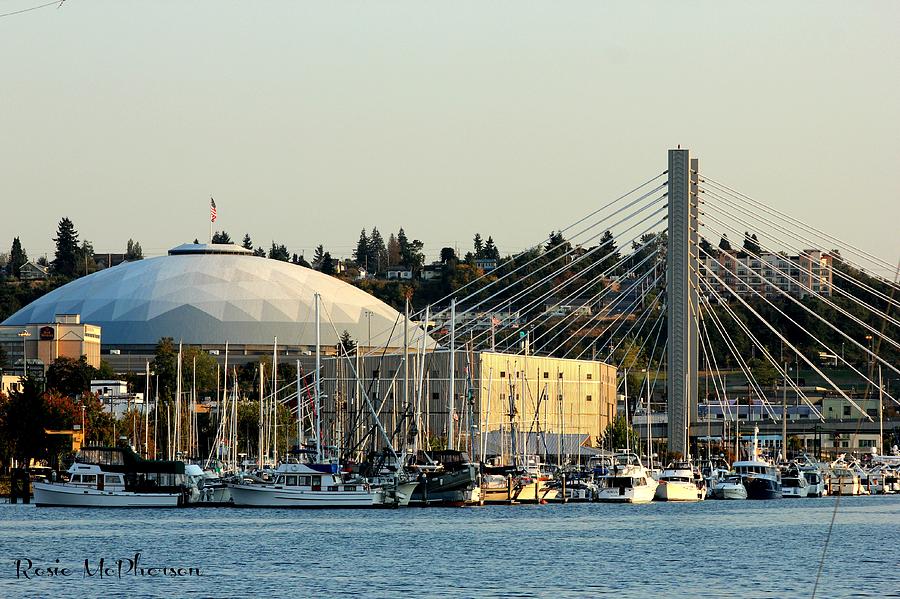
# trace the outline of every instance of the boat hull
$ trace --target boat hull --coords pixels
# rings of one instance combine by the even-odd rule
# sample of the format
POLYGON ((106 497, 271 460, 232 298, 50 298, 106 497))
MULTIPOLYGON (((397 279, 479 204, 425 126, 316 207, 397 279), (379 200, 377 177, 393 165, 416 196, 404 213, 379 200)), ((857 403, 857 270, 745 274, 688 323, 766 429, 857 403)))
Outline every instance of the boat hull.
POLYGON ((456 506, 469 505, 479 502, 480 496, 477 490, 475 467, 471 466, 460 470, 449 472, 442 472, 425 477, 417 485, 409 503, 411 505, 443 505, 456 506))
POLYGON ((597 501, 605 503, 635 503, 639 504, 652 502, 655 496, 656 487, 652 485, 634 487, 609 487, 601 489, 597 495, 597 501))
POLYGON ((747 490, 747 498, 753 500, 770 500, 782 498, 782 487, 779 481, 763 478, 749 478, 744 481, 744 485, 747 490))
POLYGON ((655 499, 659 501, 671 501, 694 502, 705 499, 705 490, 692 483, 672 482, 660 481, 655 493, 655 499))
POLYGON ((232 503, 237 507, 308 508, 370 508, 383 504, 381 491, 316 491, 303 489, 277 488, 267 485, 230 485, 232 503))
POLYGON ((747 500, 747 489, 742 485, 730 485, 721 485, 713 488, 710 493, 710 497, 715 499, 732 500, 747 500))
POLYGON ((34 502, 39 507, 106 507, 119 508, 178 507, 181 503, 181 495, 177 493, 139 493, 124 491, 102 491, 57 483, 47 483, 33 482, 34 502))

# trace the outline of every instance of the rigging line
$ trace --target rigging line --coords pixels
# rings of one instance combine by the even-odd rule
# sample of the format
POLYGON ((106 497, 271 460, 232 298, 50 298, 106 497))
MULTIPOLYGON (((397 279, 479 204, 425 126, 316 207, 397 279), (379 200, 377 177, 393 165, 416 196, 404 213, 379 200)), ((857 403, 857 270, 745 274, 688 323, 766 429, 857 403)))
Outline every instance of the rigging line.
MULTIPOLYGON (((397 459, 398 457, 391 441, 383 427, 381 422, 374 410, 368 394, 364 392, 363 396, 370 410, 375 416, 374 420, 376 425, 394 458, 397 459)), ((354 377, 358 379, 359 375, 346 349, 342 344, 338 344, 338 348, 345 358, 354 377)), ((340 337, 326 304, 320 301, 320 306, 325 313, 337 338, 340 337)))
MULTIPOLYGON (((898 370, 889 363, 844 332, 835 325, 779 287, 759 273, 751 270, 754 274, 764 282, 775 289, 780 293, 822 322, 863 351, 900 375, 900 370, 898 370)), ((807 330, 784 312, 784 311, 777 307, 762 294, 751 286, 744 282, 742 284, 752 291, 802 330, 807 330)), ((804 286, 805 289, 809 291, 819 299, 855 321, 859 321, 843 309, 831 303, 811 289, 804 286)), ((821 345, 835 355, 837 354, 826 344, 807 331, 807 333, 821 345)), ((720 261, 719 266, 737 279, 737 277, 732 270, 727 268, 720 261)), ((789 275, 785 275, 784 271, 773 266, 781 275, 791 278, 789 275)), ((757 255, 747 250, 744 251, 753 257, 761 260, 757 255)), ((865 325, 863 326, 871 332, 875 332, 874 328, 865 325)), ((853 368, 845 359, 841 358, 842 362, 853 368)), ((889 343, 898 346, 895 341, 889 339, 889 343)), ((712 270, 706 270, 709 274, 716 275, 712 270)), ((875 383, 864 376, 873 385, 875 383)), ((715 230, 707 225, 706 226, 715 232, 715 230)), ((860 373, 854 369, 855 372, 860 373)))
MULTIPOLYGON (((884 317, 887 316, 876 308, 861 299, 846 293, 846 292, 837 288, 844 295, 857 304, 872 312, 884 317)), ((707 203, 706 206, 708 206, 725 217, 729 217, 748 227, 755 226, 729 214, 722 208, 713 204, 707 203)), ((715 217, 709 212, 705 210, 701 212, 704 216, 708 216, 726 228, 740 236, 739 230, 715 217)), ((796 246, 792 246, 783 242, 783 240, 774 235, 768 235, 774 240, 782 244, 789 249, 802 254, 802 250, 798 250, 796 246)), ((843 278, 848 278, 856 282, 852 276, 843 273, 838 269, 832 268, 832 272, 835 272, 843 278)), ((805 290, 809 290, 812 293, 818 293, 799 282, 799 279, 791 279, 798 282, 798 286, 803 286, 805 290)), ((883 296, 889 303, 900 307, 900 305, 887 297, 883 296)), ((708 223, 702 223, 714 233, 723 234, 709 227, 708 223)), ((771 263, 766 262, 759 256, 755 257, 769 266, 771 263)), ((743 251, 749 254, 752 252, 743 247, 743 251)), ((871 292, 883 295, 875 290, 870 288, 871 292)), ((856 284, 865 286, 865 284, 857 281, 856 284)), ((707 190, 702 190, 705 194, 707 190)), ((776 268, 773 264, 772 268, 776 268)))
POLYGON ((777 373, 787 380, 791 382, 791 386, 820 419, 824 421, 824 418, 820 412, 808 398, 798 385, 796 385, 786 371, 776 362, 771 354, 761 341, 756 337, 748 327, 727 304, 719 294, 710 286, 708 282, 704 282, 709 290, 721 301, 724 309, 756 347, 762 352, 763 356, 775 369, 777 373))
MULTIPOLYGON (((610 344, 628 320, 628 316, 633 314, 633 310, 636 306, 643 299, 639 294, 624 311, 625 317, 619 320, 616 327, 609 336, 610 344)), ((610 359, 633 328, 638 320, 643 317, 649 308, 649 305, 639 317, 635 318, 628 330, 619 340, 615 346, 610 348, 610 359)), ((653 271, 647 271, 641 280, 635 282, 630 288, 620 295, 617 300, 628 296, 632 290, 639 286, 653 271)), ((649 287, 655 287, 658 282, 663 278, 661 273, 649 287)), ((657 295, 654 302, 658 301, 660 296, 657 295)), ((612 308, 615 304, 615 302, 608 307, 612 308)))
POLYGON ((894 264, 889 264, 881 259, 861 249, 839 239, 831 235, 797 219, 748 196, 726 185, 708 177, 704 174, 702 177, 702 182, 709 182, 718 187, 733 195, 737 195, 767 211, 776 213, 786 220, 804 228, 808 231, 819 235, 825 239, 829 239, 834 243, 842 244, 876 263, 880 263, 889 268, 893 268, 894 264))
MULTIPOLYGON (((726 198, 707 188, 701 188, 701 192, 704 196, 720 200, 730 207, 735 209, 751 218, 756 219, 779 230, 784 230, 783 226, 758 215, 741 205, 734 203, 732 199, 726 198)), ((863 282, 835 267, 833 272, 843 279, 848 280, 858 287, 863 288, 895 306, 900 306, 887 296, 863 282)), ((831 256, 837 261, 839 265, 844 265, 876 280, 884 284, 890 284, 887 280, 876 273, 869 273, 866 268, 861 265, 857 264, 841 255, 831 256)), ((758 228, 760 223, 750 223, 733 214, 727 213, 714 202, 708 202, 704 201, 703 204, 718 210, 732 219, 737 221, 749 228, 758 228)), ((770 231, 766 231, 767 236, 782 244, 785 248, 798 253, 802 253, 802 249, 778 236, 770 231)), ((816 241, 799 235, 792 235, 797 238, 812 245, 819 245, 816 241)))
MULTIPOLYGON (((565 298, 559 303, 562 305, 575 297, 585 289, 600 281, 624 262, 631 258, 634 254, 630 254, 615 264, 593 278, 584 284, 565 298)), ((582 303, 579 307, 582 308, 591 304, 599 302, 605 296, 612 291, 612 285, 605 287, 600 291, 582 303)), ((626 279, 630 274, 635 272, 646 262, 652 258, 655 258, 659 250, 657 250, 653 253, 648 255, 639 263, 633 266, 621 276, 626 279)), ((543 325, 552 317, 552 313, 548 312, 534 322, 528 324, 532 330, 533 330, 543 325)), ((546 331, 531 341, 535 343, 540 339, 547 335, 550 331, 546 331)), ((501 340, 501 343, 507 341, 516 334, 511 334, 501 340)), ((574 313, 564 317, 557 325, 558 325, 574 315, 574 313)), ((519 310, 525 310, 532 304, 537 303, 534 301, 519 310)), ((536 301, 538 301, 551 294, 547 293, 536 301)))
POLYGON ((64 1, 54 0, 55 1, 24 9, 9 12, 0 14, 0 18, 24 13, 36 10, 47 7, 53 5, 58 5, 58 7, 61 7, 64 1))
MULTIPOLYGON (((564 264, 553 272, 530 284, 525 288, 515 292, 510 298, 505 298, 492 307, 501 307, 519 298, 523 295, 558 276, 570 269, 575 265, 586 260, 588 256, 598 250, 601 246, 596 246, 569 264, 564 264)), ((485 303, 510 290, 514 286, 527 279, 523 278, 510 284, 508 287, 500 289, 462 312, 464 313, 473 311, 485 303)), ((665 205, 631 226, 627 230, 637 227, 666 209, 665 205)), ((634 237, 630 237, 627 241, 633 241, 665 221, 667 217, 663 217, 634 237)), ((552 260, 545 265, 533 271, 538 272, 547 266, 571 253, 574 249, 552 260)), ((623 232, 606 243, 612 243, 624 236, 623 232)), ((578 271, 580 272, 594 266, 588 262, 578 271)), ((436 341, 441 341, 447 334, 440 336, 436 341)), ((457 331, 457 337, 461 333, 468 330, 457 331)), ((649 206, 645 206, 642 210, 649 206)))
POLYGON ((820 376, 830 384, 845 399, 861 413, 865 415, 871 422, 872 419, 859 405, 842 390, 817 366, 802 353, 788 340, 770 323, 763 317, 733 289, 725 285, 721 278, 716 273, 710 272, 722 286, 729 290, 734 297, 761 322, 771 331, 777 335, 785 344, 800 357, 802 357, 805 363, 809 366, 820 376))

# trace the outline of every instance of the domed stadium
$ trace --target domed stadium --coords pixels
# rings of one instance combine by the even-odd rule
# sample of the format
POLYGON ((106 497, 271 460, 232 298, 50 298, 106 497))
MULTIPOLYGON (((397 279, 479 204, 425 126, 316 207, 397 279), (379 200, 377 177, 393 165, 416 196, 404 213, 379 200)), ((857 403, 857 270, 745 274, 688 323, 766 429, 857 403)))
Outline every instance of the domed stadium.
MULTIPOLYGON (((226 341, 235 354, 258 354, 271 349, 276 336, 279 349, 310 351, 316 344, 315 293, 320 295, 321 346, 336 346, 344 330, 362 347, 403 347, 403 317, 390 306, 348 283, 308 268, 276 260, 257 257, 240 246, 219 244, 185 244, 169 251, 169 255, 126 263, 93 273, 54 290, 10 316, 2 325, 52 323, 58 314, 80 314, 81 322, 101 326, 103 354, 148 354, 164 336, 209 350, 224 350, 226 341)), ((420 329, 410 329, 410 340, 415 339, 420 329)))

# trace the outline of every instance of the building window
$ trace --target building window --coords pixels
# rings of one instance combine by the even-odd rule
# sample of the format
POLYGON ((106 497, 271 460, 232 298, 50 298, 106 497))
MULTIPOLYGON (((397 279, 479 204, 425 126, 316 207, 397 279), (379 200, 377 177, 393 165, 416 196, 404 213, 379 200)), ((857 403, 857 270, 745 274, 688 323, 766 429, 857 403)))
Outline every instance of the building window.
POLYGON ((501 393, 500 395, 500 399, 501 401, 505 401, 506 399, 506 394, 501 393))
POLYGON ((438 392, 433 392, 432 395, 432 400, 439 400, 440 398, 440 393, 438 392))
POLYGON ((550 378, 549 377, 549 373, 548 372, 544 372, 543 374, 543 378, 546 379, 550 378))
POLYGON ((844 407, 843 405, 843 416, 847 417, 851 415, 851 408, 849 405, 845 405, 844 407))
POLYGON ((500 371, 500 378, 506 378, 506 372, 504 371, 500 371))
POLYGON ((592 373, 587 373, 586 375, 586 379, 588 380, 592 380, 592 373))
POLYGON ((563 379, 563 374, 562 372, 558 372, 558 379, 563 379))
POLYGON ((592 395, 587 395, 585 400, 589 402, 592 401, 592 395))

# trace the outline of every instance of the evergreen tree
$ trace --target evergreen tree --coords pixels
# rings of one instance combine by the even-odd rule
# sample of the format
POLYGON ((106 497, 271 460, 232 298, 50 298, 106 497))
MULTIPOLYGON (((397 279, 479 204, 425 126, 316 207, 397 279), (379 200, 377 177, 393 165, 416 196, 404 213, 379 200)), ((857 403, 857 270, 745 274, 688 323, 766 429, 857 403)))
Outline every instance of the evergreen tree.
POLYGON ((8 273, 12 276, 19 278, 20 276, 20 268, 28 262, 27 254, 21 245, 19 237, 15 237, 13 241, 9 257, 8 268, 8 273))
POLYGON ((455 251, 452 247, 445 247, 441 249, 440 255, 440 259, 441 263, 446 265, 454 262, 458 261, 455 251))
POLYGON ((76 270, 76 265, 78 258, 78 234, 72 221, 65 216, 58 224, 58 228, 57 235, 54 239, 56 245, 55 258, 52 263, 55 273, 69 277, 75 276, 76 270))
POLYGON ((253 255, 259 257, 266 257, 266 252, 262 247, 258 247, 254 250, 253 255))
POLYGON ((745 232, 744 237, 743 247, 747 252, 758 256, 760 253, 760 246, 759 242, 755 233, 751 235, 749 232, 745 232))
POLYGON ((700 251, 700 258, 702 259, 708 256, 714 258, 718 256, 718 251, 710 243, 705 237, 701 237, 699 245, 700 251))
POLYGON ((369 244, 369 238, 367 237, 365 229, 362 228, 356 249, 352 255, 358 266, 362 266, 368 269, 368 260, 370 255, 369 244))
POLYGON ((329 252, 324 252, 320 264, 320 271, 324 274, 328 275, 332 275, 336 274, 336 267, 335 262, 332 258, 329 252))
POLYGON ((219 230, 215 232, 212 238, 212 244, 231 244, 232 240, 227 232, 223 230, 220 234, 219 230))
POLYGON ((732 249, 730 242, 727 237, 727 234, 723 234, 720 240, 719 244, 719 248, 723 251, 731 251, 732 249))
POLYGON ((81 277, 97 270, 97 266, 95 260, 93 246, 89 240, 83 240, 81 247, 78 248, 76 255, 76 266, 75 271, 81 277))
POLYGON ((311 268, 310 264, 304 259, 303 255, 299 255, 295 253, 293 254, 291 262, 296 265, 302 266, 307 268, 311 268))
POLYGON ((476 233, 473 240, 473 247, 475 251, 475 257, 480 259, 484 257, 483 253, 484 251, 484 245, 480 233, 476 233))
POLYGON ((621 257, 611 231, 607 230, 602 236, 599 244, 594 254, 594 259, 597 269, 596 275, 609 270, 620 260, 621 257))
POLYGON ((388 252, 384 241, 377 227, 373 227, 369 240, 368 247, 368 269, 372 272, 382 272, 386 267, 388 263, 388 252))
POLYGON ((131 239, 129 239, 127 243, 125 256, 125 260, 130 261, 134 261, 143 259, 142 248, 139 242, 136 242, 131 239))
POLYGON ((398 266, 401 262, 401 255, 399 243, 393 232, 389 237, 386 249, 387 251, 387 266, 398 266))
POLYGON ((276 244, 273 240, 271 248, 269 251, 268 258, 286 262, 290 261, 290 254, 286 246, 281 244, 276 244))
POLYGON ((397 241, 400 258, 399 264, 406 266, 409 266, 406 260, 409 252, 409 240, 403 228, 401 227, 397 235, 397 241))
POLYGON ((345 328, 340 336, 340 347, 343 349, 343 353, 350 355, 355 350, 356 344, 353 340, 349 332, 345 328))
POLYGON ((314 255, 313 265, 316 269, 321 270, 324 257, 326 253, 322 244, 320 244, 315 248, 314 255))
POLYGON ((500 254, 498 249, 495 244, 495 243, 490 235, 484 245, 484 258, 490 259, 499 260, 500 254))
POLYGON ((246 232, 242 242, 242 247, 248 250, 253 250, 253 246, 250 234, 246 232))
POLYGON ((199 241, 196 237, 195 240, 193 242, 194 245, 198 245, 199 243, 199 241))

